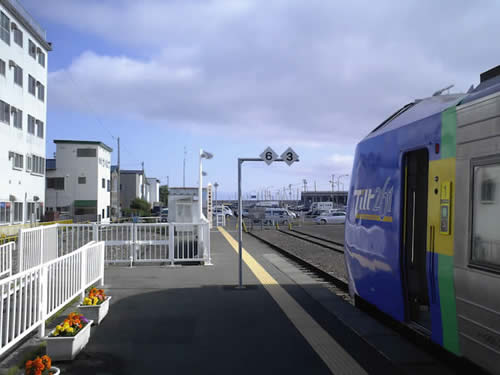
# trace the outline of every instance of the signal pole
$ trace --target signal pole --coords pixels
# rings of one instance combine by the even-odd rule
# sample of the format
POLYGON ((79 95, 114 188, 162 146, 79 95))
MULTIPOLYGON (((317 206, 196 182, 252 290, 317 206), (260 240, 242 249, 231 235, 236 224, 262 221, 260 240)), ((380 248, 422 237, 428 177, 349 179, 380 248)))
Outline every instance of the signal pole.
POLYGON ((117 161, 117 195, 118 201, 117 206, 118 204, 117 211, 117 215, 119 219, 121 216, 121 189, 120 176, 121 172, 120 167, 120 137, 117 137, 118 154, 117 161))

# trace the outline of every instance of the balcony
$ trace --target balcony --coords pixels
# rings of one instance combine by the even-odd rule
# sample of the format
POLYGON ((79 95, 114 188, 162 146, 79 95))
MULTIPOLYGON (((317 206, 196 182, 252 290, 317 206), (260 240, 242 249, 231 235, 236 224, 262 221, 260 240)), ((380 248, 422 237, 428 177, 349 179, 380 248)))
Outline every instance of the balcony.
POLYGON ((46 31, 41 28, 39 24, 35 21, 33 17, 29 14, 18 0, 6 0, 25 20, 39 35, 42 39, 46 41, 46 31))

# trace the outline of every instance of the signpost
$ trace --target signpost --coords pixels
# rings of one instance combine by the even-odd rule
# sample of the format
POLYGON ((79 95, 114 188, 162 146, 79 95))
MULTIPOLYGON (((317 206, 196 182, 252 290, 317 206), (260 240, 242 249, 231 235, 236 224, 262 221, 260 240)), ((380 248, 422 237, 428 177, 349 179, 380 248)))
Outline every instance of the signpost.
POLYGON ((280 158, 278 158, 278 154, 270 147, 268 147, 260 154, 260 158, 238 158, 238 236, 239 270, 239 283, 237 287, 239 290, 244 288, 242 280, 242 225, 243 221, 242 216, 242 195, 241 182, 242 178, 241 167, 244 162, 265 162, 268 166, 275 162, 285 162, 289 167, 295 162, 299 162, 299 157, 291 147, 283 152, 280 158))

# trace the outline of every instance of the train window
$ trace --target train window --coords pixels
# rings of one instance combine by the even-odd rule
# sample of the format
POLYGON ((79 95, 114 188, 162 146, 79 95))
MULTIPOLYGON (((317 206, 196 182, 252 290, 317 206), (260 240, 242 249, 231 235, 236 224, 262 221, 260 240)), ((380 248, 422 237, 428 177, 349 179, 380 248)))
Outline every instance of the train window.
POLYGON ((472 192, 473 196, 472 244, 471 259, 472 263, 485 266, 491 266, 496 268, 500 268, 500 231, 498 231, 498 219, 500 215, 500 200, 498 195, 499 191, 500 177, 500 161, 497 157, 496 163, 491 163, 491 158, 489 164, 483 163, 476 163, 473 166, 473 188, 472 192))

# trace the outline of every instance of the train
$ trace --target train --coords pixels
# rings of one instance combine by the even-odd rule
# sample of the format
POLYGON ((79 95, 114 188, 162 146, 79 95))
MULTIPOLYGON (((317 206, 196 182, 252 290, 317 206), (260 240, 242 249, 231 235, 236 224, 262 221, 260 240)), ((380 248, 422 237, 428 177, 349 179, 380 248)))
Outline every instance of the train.
POLYGON ((439 90, 430 97, 409 102, 385 120, 357 144, 354 158, 345 223, 345 259, 350 292, 357 304, 372 307, 420 333, 455 355, 464 357, 494 374, 500 374, 500 65, 480 74, 480 83, 465 93, 452 94, 439 90))

